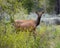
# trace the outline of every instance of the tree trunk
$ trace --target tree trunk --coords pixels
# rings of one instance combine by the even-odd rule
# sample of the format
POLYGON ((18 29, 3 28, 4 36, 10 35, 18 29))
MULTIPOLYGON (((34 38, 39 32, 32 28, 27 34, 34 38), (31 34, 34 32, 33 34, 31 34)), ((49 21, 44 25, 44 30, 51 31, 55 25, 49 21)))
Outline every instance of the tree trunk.
POLYGON ((56 0, 56 4, 55 8, 56 14, 60 14, 60 0, 56 0))

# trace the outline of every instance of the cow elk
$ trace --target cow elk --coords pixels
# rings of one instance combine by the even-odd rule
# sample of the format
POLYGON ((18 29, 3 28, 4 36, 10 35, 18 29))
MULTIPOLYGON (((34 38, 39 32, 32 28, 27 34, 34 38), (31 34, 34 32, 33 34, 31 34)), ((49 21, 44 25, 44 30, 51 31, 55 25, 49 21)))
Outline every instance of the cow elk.
POLYGON ((23 30, 34 31, 36 28, 40 23, 41 17, 44 12, 45 11, 37 12, 36 10, 37 17, 38 15, 37 20, 15 20, 14 22, 14 26, 16 29, 17 30, 23 30))
MULTIPOLYGON (((28 31, 33 33, 34 34, 34 38, 37 33, 36 32, 36 28, 40 23, 41 17, 44 12, 45 11, 37 11, 34 13, 36 13, 38 17, 37 18, 36 20, 15 20, 13 24, 16 30, 19 31, 19 30, 22 31, 27 31, 28 29, 28 31)), ((30 32, 30 34, 31 34, 31 33, 30 32)))

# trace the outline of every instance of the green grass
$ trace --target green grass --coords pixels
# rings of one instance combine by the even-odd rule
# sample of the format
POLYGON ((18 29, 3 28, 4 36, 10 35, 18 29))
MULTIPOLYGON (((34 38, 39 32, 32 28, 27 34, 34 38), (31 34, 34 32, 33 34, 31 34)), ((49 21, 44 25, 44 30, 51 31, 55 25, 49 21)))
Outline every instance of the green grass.
POLYGON ((35 40, 32 32, 30 36, 30 32, 28 30, 27 32, 23 31, 24 32, 19 31, 19 33, 16 33, 14 29, 15 28, 11 26, 13 25, 7 24, 5 26, 2 24, 0 24, 0 48, 52 48, 50 47, 55 48, 60 48, 60 40, 59 42, 60 38, 60 26, 49 26, 41 25, 39 29, 36 30, 38 31, 36 31, 38 35, 36 35, 36 39, 35 40))

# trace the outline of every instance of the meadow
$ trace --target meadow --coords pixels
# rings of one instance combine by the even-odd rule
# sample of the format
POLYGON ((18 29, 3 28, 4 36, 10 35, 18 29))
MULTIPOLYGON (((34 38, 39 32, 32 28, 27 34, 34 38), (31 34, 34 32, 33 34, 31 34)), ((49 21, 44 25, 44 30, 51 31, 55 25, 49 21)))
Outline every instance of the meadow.
MULTIPOLYGON (((36 16, 38 15, 35 16, 36 11, 39 11, 43 9, 45 14, 44 17, 46 14, 46 12, 47 14, 48 12, 47 17, 51 18, 49 17, 51 16, 48 16, 48 14, 53 14, 52 15, 51 17, 53 18, 54 15, 54 18, 57 13, 57 17, 59 13, 60 15, 60 6, 59 8, 60 4, 59 2, 60 2, 59 0, 0 0, 0 48, 60 48, 60 25, 48 24, 49 22, 46 23, 46 22, 44 24, 43 20, 38 27, 36 28, 36 32, 37 34, 35 39, 34 36, 32 32, 31 33, 27 30, 28 31, 16 31, 19 33, 16 33, 15 27, 11 24, 15 21, 12 21, 17 19, 18 20, 25 20, 26 18, 26 20, 30 19, 30 21, 32 17, 36 19, 37 17, 36 16), (31 12, 32 15, 30 15, 31 12), (34 11, 35 13, 33 13, 34 11), (28 17, 29 16, 31 17, 28 17)), ((52 20, 47 19, 50 21, 52 20)), ((43 18, 44 19, 45 19, 45 17, 43 18)), ((45 21, 47 20, 44 20, 45 21)))
POLYGON ((58 25, 44 25, 44 23, 41 23, 39 27, 37 27, 36 32, 37 32, 36 39, 34 39, 33 34, 32 32, 30 36, 29 37, 30 32, 29 31, 25 32, 26 31, 21 32, 23 31, 18 31, 18 33, 15 32, 17 31, 15 31, 13 26, 9 23, 5 24, 5 25, 2 23, 0 23, 0 48, 60 48, 60 40, 59 42, 60 38, 60 26, 58 25))

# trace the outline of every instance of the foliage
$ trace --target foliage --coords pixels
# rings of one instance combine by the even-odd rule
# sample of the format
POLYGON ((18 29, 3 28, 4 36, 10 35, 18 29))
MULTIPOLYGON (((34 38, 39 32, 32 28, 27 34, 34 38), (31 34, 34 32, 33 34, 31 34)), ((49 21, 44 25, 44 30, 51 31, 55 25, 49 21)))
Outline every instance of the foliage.
MULTIPOLYGON (((7 22, 6 24, 5 17, 5 16, 8 17, 9 16, 13 23, 12 16, 14 19, 15 15, 17 17, 19 13, 20 18, 19 16, 19 20, 23 14, 24 17, 27 12, 27 9, 29 13, 32 9, 34 5, 34 0, 0 0, 0 11, 1 9, 0 14, 2 14, 0 20, 0 48, 51 48, 51 46, 54 48, 60 48, 60 40, 59 42, 60 38, 59 40, 60 34, 59 30, 60 32, 60 26, 53 26, 55 27, 49 26, 45 26, 43 23, 42 27, 41 25, 39 31, 37 28, 37 32, 36 39, 34 39, 33 33, 32 33, 28 31, 27 32, 23 31, 22 33, 22 31, 18 31, 18 33, 16 33, 16 31, 14 27, 13 26, 12 24, 11 26, 11 22, 7 22), (1 21, 2 16, 3 18, 1 21), (31 33, 31 35, 29 34, 31 33)), ((50 13, 50 8, 51 10, 52 8, 55 4, 53 3, 56 3, 52 0, 50 0, 49 5, 49 9, 48 7, 49 10, 48 10, 50 13), (51 8, 50 7, 51 5, 51 8)), ((44 1, 40 0, 38 1, 42 1, 42 2, 44 1)), ((42 4, 41 8, 43 6, 42 4)))
POLYGON ((59 35, 60 37, 59 28, 56 27, 56 31, 54 31, 52 30, 52 26, 49 27, 48 25, 48 27, 44 26, 39 26, 41 27, 39 31, 38 30, 37 28, 37 34, 39 35, 36 35, 36 39, 34 39, 33 34, 33 33, 27 31, 28 32, 23 31, 22 33, 22 31, 18 31, 18 32, 17 34, 13 26, 9 23, 5 24, 7 25, 5 27, 1 22, 0 27, 0 48, 43 48, 41 47, 46 48, 47 48, 51 46, 52 46, 51 43, 52 42, 54 43, 52 44, 57 44, 57 46, 59 46, 57 41, 56 38, 57 40, 59 35), (31 33, 31 35, 29 34, 31 33))
POLYGON ((21 3, 22 1, 22 6, 28 10, 28 12, 31 12, 32 8, 34 5, 34 4, 33 0, 22 0, 21 3))
POLYGON ((55 10, 56 2, 56 0, 47 0, 49 1, 48 5, 49 5, 47 8, 47 12, 52 12, 52 14, 55 10))

